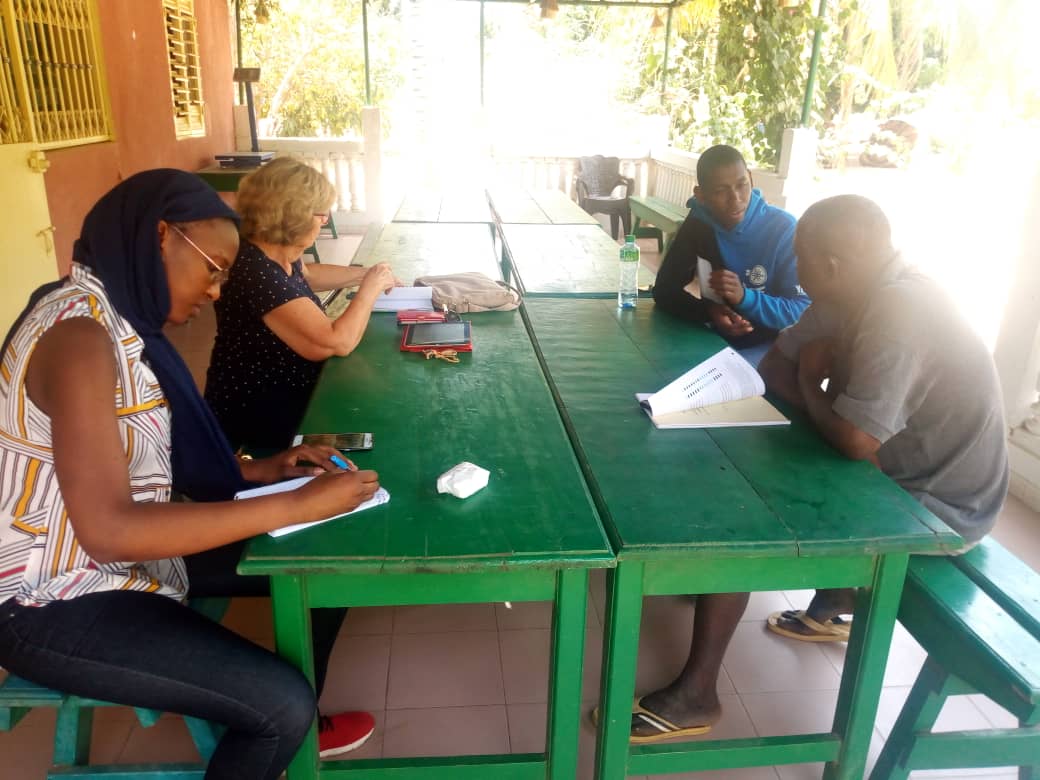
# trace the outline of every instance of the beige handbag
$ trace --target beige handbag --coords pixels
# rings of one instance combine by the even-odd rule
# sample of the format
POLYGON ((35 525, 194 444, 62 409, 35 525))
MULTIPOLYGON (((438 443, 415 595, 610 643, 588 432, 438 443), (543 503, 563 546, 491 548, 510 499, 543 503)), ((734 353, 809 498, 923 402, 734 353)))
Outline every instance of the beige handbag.
POLYGON ((415 279, 414 286, 428 286, 433 288, 432 301, 436 310, 446 306, 451 311, 462 313, 489 311, 506 311, 516 309, 522 301, 522 295, 519 290, 501 281, 494 280, 479 272, 467 272, 455 274, 423 276, 415 279))

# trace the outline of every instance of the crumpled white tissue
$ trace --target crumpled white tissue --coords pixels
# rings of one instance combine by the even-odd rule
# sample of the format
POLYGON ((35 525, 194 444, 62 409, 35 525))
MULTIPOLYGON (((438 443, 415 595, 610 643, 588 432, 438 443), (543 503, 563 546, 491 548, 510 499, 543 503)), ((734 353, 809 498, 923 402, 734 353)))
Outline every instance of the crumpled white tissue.
POLYGON ((461 462, 438 477, 437 488, 439 493, 448 493, 463 499, 472 495, 486 486, 489 480, 490 472, 470 462, 461 462))

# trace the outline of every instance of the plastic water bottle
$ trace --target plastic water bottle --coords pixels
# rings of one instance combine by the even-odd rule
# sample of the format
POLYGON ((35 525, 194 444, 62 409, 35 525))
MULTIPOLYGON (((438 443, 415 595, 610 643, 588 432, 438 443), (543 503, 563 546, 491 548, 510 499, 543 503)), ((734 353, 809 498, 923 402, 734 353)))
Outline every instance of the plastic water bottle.
POLYGON ((626 236, 625 243, 620 249, 618 300, 618 307, 624 309, 632 309, 636 307, 638 291, 638 275, 640 252, 639 248, 635 242, 635 236, 630 234, 626 236))

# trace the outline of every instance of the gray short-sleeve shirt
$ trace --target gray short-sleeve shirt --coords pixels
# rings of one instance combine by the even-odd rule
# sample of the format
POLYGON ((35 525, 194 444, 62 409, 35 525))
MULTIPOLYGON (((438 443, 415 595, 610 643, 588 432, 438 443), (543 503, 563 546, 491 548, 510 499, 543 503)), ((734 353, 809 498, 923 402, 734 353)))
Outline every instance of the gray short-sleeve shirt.
POLYGON ((776 343, 780 352, 795 362, 802 346, 819 338, 836 341, 835 363, 830 381, 837 392, 832 410, 882 443, 878 453, 881 469, 971 543, 990 531, 1006 495, 1009 477, 1002 399, 994 365, 987 348, 959 315, 936 282, 896 260, 886 269, 859 312, 843 312, 822 303, 812 303, 799 322, 781 332, 776 343))

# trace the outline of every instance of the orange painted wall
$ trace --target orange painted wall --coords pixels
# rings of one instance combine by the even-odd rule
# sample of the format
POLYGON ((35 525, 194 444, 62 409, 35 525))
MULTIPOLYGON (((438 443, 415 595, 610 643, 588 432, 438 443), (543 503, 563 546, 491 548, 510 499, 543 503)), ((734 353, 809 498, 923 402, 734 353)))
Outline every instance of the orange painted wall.
POLYGON ((174 129, 162 6, 161 0, 104 0, 98 2, 104 62, 107 75, 115 134, 115 141, 46 151, 51 166, 45 176, 51 220, 56 229, 55 240, 60 275, 67 272, 74 240, 78 237, 83 218, 96 200, 117 182, 139 171, 160 166, 196 170, 213 162, 213 154, 234 149, 232 117, 233 96, 231 42, 233 23, 226 0, 194 0, 200 48, 203 96, 206 106, 206 136, 177 140, 174 129))

